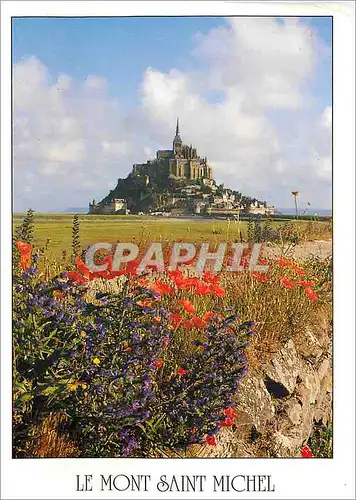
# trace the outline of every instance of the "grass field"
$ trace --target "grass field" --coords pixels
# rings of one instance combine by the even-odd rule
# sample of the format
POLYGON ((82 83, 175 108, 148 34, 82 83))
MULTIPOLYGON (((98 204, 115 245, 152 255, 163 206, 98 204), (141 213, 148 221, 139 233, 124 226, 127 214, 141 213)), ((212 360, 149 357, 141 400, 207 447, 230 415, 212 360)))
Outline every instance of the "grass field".
MULTIPOLYGON (((180 240, 197 243, 210 241, 211 243, 240 241, 241 236, 246 242, 248 235, 248 221, 211 220, 207 219, 187 220, 163 218, 155 219, 151 217, 131 216, 94 216, 80 215, 80 241, 82 248, 98 242, 134 242, 142 244, 153 241, 170 242, 180 240)), ((35 246, 44 246, 49 238, 48 253, 50 258, 56 258, 65 250, 70 249, 72 238, 72 226, 73 216, 65 214, 35 214, 34 239, 35 246)), ((327 221, 283 221, 279 220, 271 222, 274 230, 286 228, 287 224, 300 235, 301 240, 331 238, 331 223, 327 221)), ((23 220, 23 214, 14 214, 14 227, 18 226, 23 220)))

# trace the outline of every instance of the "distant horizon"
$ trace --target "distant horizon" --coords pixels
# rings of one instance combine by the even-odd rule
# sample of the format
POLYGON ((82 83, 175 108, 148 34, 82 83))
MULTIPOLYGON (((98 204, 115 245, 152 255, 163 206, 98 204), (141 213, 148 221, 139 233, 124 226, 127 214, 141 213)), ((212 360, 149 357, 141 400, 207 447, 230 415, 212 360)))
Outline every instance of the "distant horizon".
MULTIPOLYGON (((88 207, 70 207, 63 210, 56 211, 50 210, 35 210, 35 213, 52 214, 56 214, 69 213, 67 214, 83 213, 84 211, 88 211, 88 207)), ((332 214, 332 208, 316 208, 310 207, 307 211, 303 210, 298 210, 298 215, 302 215, 305 212, 306 215, 312 215, 315 213, 326 212, 319 215, 327 215, 332 214)), ((286 207, 282 208, 276 207, 275 211, 283 215, 291 215, 295 214, 295 207, 286 207)), ((26 213, 26 209, 25 211, 13 211, 13 215, 19 214, 26 213)))

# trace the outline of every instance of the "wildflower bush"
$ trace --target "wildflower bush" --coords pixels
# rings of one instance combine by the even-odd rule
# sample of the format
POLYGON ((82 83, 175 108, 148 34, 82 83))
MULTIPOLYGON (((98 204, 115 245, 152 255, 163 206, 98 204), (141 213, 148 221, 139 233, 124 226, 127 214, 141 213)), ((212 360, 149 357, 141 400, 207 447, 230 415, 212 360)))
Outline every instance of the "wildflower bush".
MULTIPOLYGON (((247 361, 243 351, 252 332, 250 322, 239 324, 237 314, 210 311, 199 322, 194 307, 188 299, 181 299, 183 309, 190 318, 190 330, 194 332, 182 365, 176 355, 175 342, 183 325, 177 324, 177 314, 168 310, 164 296, 168 290, 159 279, 149 283, 132 273, 119 293, 96 293, 92 300, 88 300, 89 272, 77 256, 78 272, 64 273, 49 282, 42 279, 36 266, 38 257, 27 242, 17 242, 18 255, 14 272, 13 323, 14 402, 14 456, 26 456, 26 442, 29 438, 33 421, 40 422, 53 412, 66 416, 60 427, 74 438, 79 456, 143 456, 158 448, 176 450, 186 449, 190 444, 206 442, 210 445, 216 445, 215 436, 221 427, 233 425, 233 397, 246 370, 247 361)), ((223 293, 218 285, 209 283, 219 294, 223 293)), ((203 287, 204 283, 195 281, 195 286, 203 287)))
POLYGON ((328 458, 332 457, 333 453, 333 431, 331 422, 325 425, 320 422, 315 422, 313 427, 313 431, 308 441, 309 446, 312 454, 315 458, 328 458))

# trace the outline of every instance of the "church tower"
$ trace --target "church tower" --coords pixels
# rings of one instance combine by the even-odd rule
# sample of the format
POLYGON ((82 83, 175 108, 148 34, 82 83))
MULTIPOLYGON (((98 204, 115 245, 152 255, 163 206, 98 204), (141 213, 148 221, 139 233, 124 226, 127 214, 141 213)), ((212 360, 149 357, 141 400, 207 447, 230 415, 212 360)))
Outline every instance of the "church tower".
POLYGON ((174 155, 178 155, 178 157, 181 153, 182 147, 182 140, 179 133, 179 120, 177 117, 176 129, 176 133, 173 142, 173 149, 174 155))

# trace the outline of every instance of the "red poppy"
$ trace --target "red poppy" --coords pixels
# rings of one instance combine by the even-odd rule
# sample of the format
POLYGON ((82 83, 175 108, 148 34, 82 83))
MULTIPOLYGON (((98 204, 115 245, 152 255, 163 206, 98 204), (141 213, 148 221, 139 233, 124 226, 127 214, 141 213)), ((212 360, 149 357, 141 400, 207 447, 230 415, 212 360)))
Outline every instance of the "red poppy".
POLYGON ((282 284, 287 288, 292 288, 294 287, 294 283, 289 280, 288 278, 284 277, 280 279, 281 284, 282 284))
POLYGON ((266 274, 258 272, 254 272, 253 271, 252 276, 255 278, 259 281, 262 282, 267 280, 268 278, 266 274))
POLYGON ((301 276, 305 276, 306 273, 297 266, 295 264, 291 264, 291 266, 290 266, 297 274, 301 276))
POLYGON ((113 279, 124 274, 123 271, 108 271, 108 278, 106 279, 113 279))
POLYGON ((207 322, 203 320, 196 316, 193 316, 190 321, 194 326, 194 327, 198 329, 203 328, 207 325, 207 322))
POLYGON ((194 327, 194 326, 191 320, 185 320, 184 322, 183 320, 182 326, 186 329, 188 330, 194 327))
POLYGON ((18 241, 17 240, 16 245, 22 256, 23 255, 30 254, 32 251, 32 247, 29 243, 21 242, 23 241, 18 241))
POLYGON ((54 292, 54 296, 56 299, 56 300, 60 301, 64 299, 65 297, 63 293, 58 290, 55 290, 54 292))
POLYGON ((224 411, 225 416, 232 418, 238 417, 237 416, 237 414, 234 409, 230 407, 231 408, 226 408, 224 411))
POLYGON ((89 278, 89 270, 87 266, 85 265, 80 256, 77 256, 76 261, 76 266, 77 270, 81 272, 81 273, 84 277, 89 278))
POLYGON ((216 446, 216 440, 214 435, 207 435, 206 438, 206 443, 211 446, 216 446))
POLYGON ((139 305, 141 307, 151 307, 152 305, 152 300, 146 299, 147 300, 143 300, 137 301, 137 305, 139 305))
POLYGON ((174 281, 183 279, 183 275, 181 271, 177 269, 177 270, 172 271, 168 271, 167 273, 168 277, 172 279, 174 281))
POLYGON ((159 280, 158 279, 155 283, 150 286, 150 288, 151 290, 160 294, 163 295, 172 293, 173 291, 172 287, 167 284, 166 284, 159 280))
POLYGON ((67 278, 75 283, 84 283, 88 281, 88 279, 84 277, 80 274, 76 272, 74 272, 70 271, 66 273, 67 278))
POLYGON ((187 291, 193 289, 196 285, 196 279, 194 278, 184 278, 182 279, 177 279, 175 282, 177 286, 180 290, 185 290, 187 291))
POLYGON ((288 267, 291 265, 291 262, 283 258, 278 258, 277 261, 281 266, 288 267))
POLYGON ((219 282, 220 278, 220 276, 209 271, 207 271, 203 273, 203 280, 208 283, 211 283, 216 284, 219 282))
POLYGON ((307 287, 308 288, 313 286, 316 284, 312 281, 302 281, 298 282, 298 286, 299 285, 303 287, 307 287))
POLYGON ((310 288, 308 287, 304 289, 305 294, 308 295, 309 299, 313 301, 317 300, 318 298, 317 294, 310 288))
POLYGON ((27 255, 21 255, 20 260, 20 265, 23 271, 27 271, 30 265, 31 261, 31 255, 29 254, 25 254, 27 255))
POLYGON ((184 309, 186 311, 189 313, 194 314, 196 309, 195 308, 192 303, 188 300, 186 299, 182 299, 184 300, 179 300, 178 302, 184 309))
POLYGON ((171 313, 169 317, 170 321, 174 324, 172 325, 178 326, 182 321, 182 316, 178 313, 171 313))
POLYGON ((195 293, 198 295, 206 295, 210 294, 211 290, 209 286, 204 283, 200 282, 196 285, 195 289, 195 293))
POLYGON ((265 259, 259 258, 258 263, 260 265, 268 265, 268 261, 265 259))
POLYGON ((223 427, 228 427, 233 425, 233 422, 231 418, 230 417, 226 417, 224 421, 220 422, 220 426, 223 427))
POLYGON ((220 285, 212 284, 210 288, 211 288, 211 290, 217 297, 221 297, 225 296, 225 291, 222 287, 218 286, 220 285))
POLYGON ((161 359, 157 359, 152 362, 152 365, 156 368, 160 368, 164 365, 164 361, 161 359))
POLYGON ((209 311, 204 314, 203 319, 204 321, 208 321, 214 317, 215 317, 216 313, 209 311))
POLYGON ((20 257, 20 265, 23 271, 27 271, 30 265, 31 261, 32 246, 28 243, 23 242, 21 241, 17 241, 16 243, 17 247, 20 252, 21 256, 20 257))
POLYGON ((146 287, 148 286, 148 282, 147 279, 142 278, 138 278, 135 283, 139 286, 142 287, 146 287))
POLYGON ((301 457, 304 458, 313 458, 313 455, 311 449, 310 450, 309 446, 306 445, 302 447, 301 452, 301 457))
POLYGON ((182 376, 188 373, 188 370, 182 369, 184 368, 179 367, 177 371, 179 376, 182 376))
POLYGON ((128 274, 132 276, 136 276, 137 274, 137 268, 139 264, 140 263, 136 260, 133 260, 129 262, 126 264, 125 272, 126 270, 125 274, 128 274))

